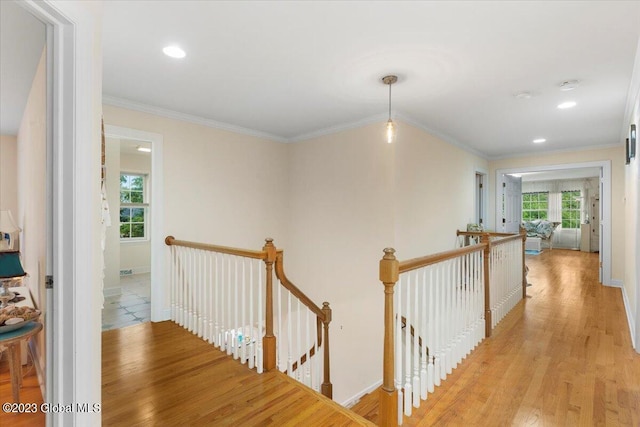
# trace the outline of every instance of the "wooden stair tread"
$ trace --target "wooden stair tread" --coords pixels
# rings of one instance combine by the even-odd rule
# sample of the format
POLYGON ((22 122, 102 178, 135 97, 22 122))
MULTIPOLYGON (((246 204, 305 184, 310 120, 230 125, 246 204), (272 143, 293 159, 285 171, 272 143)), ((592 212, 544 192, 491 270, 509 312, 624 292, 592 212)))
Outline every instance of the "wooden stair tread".
POLYGON ((259 374, 172 322, 149 323, 103 332, 102 417, 104 426, 163 425, 253 425, 357 426, 372 425, 370 422, 276 370, 259 374))

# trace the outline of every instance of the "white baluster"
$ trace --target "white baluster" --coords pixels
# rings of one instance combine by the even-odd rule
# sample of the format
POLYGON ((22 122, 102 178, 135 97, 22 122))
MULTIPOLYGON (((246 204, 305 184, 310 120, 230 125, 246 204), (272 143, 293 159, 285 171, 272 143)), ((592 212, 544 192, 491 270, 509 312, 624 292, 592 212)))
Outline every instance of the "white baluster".
POLYGON ((411 319, 411 291, 410 286, 411 282, 409 274, 406 274, 405 291, 406 289, 406 301, 405 308, 406 312, 405 331, 405 350, 404 359, 405 385, 404 383, 405 392, 404 411, 405 415, 410 416, 412 412, 412 394, 411 371, 411 344, 412 338, 410 333, 411 325, 410 323, 411 319))
POLYGON ((261 374, 263 371, 263 353, 262 340, 264 332, 263 331, 264 318, 263 311, 264 304, 262 291, 263 287, 262 273, 264 269, 263 263, 259 262, 258 273, 258 335, 256 338, 257 343, 256 356, 256 368, 258 373, 261 374))
POLYGON ((396 340, 395 351, 395 386, 398 396, 398 415, 399 419, 398 424, 402 424, 403 410, 403 399, 402 380, 403 376, 402 349, 402 324, 401 320, 402 282, 402 275, 396 286, 397 293, 394 299, 395 318, 396 322, 395 333, 394 335, 396 340))
POLYGON ((297 335, 297 354, 295 355, 297 362, 298 360, 297 371, 295 377, 298 381, 301 381, 302 372, 301 365, 302 352, 301 325, 302 325, 301 320, 301 305, 300 300, 296 298, 297 304, 297 315, 296 313, 297 319, 296 329, 297 335))
POLYGON ((311 373, 310 369, 311 365, 311 354, 310 350, 311 340, 309 333, 310 333, 310 314, 308 309, 305 309, 306 315, 306 332, 305 347, 303 347, 307 349, 306 357, 307 355, 305 366, 305 379, 304 384, 312 388, 311 379, 311 373))
POLYGON ((427 301, 427 294, 428 290, 427 285, 427 268, 423 268, 422 271, 421 292, 422 298, 420 310, 422 324, 421 331, 422 341, 420 363, 420 396, 422 400, 427 400, 428 384, 427 361, 427 351, 428 335, 429 335, 427 323, 428 310, 427 301))
POLYGON ((277 293, 278 307, 278 314, 277 325, 278 329, 277 334, 277 352, 276 357, 278 369, 282 371, 282 367, 285 362, 282 358, 282 351, 281 351, 283 343, 282 326, 283 321, 282 312, 282 306, 283 302, 282 297, 282 290, 283 286, 279 283, 277 287, 278 291, 277 293))
POLYGON ((176 322, 176 268, 175 263, 177 262, 176 258, 175 249, 175 245, 169 246, 170 254, 170 268, 169 272, 170 292, 170 302, 171 312, 170 317, 172 321, 176 322))
POLYGON ((413 406, 417 408, 420 406, 421 387, 420 384, 420 373, 419 369, 420 365, 420 355, 419 350, 420 336, 425 334, 421 334, 419 311, 419 288, 417 272, 415 272, 413 280, 414 298, 413 297, 414 308, 412 324, 414 325, 414 332, 412 342, 413 346, 413 358, 412 362, 413 368, 413 381, 412 385, 413 395, 413 406))
POLYGON ((442 354, 442 318, 441 320, 444 302, 442 288, 442 264, 436 264, 434 288, 435 293, 434 304, 435 308, 434 327, 434 378, 434 386, 440 386, 442 377, 444 376, 441 360, 442 354))
POLYGON ((292 306, 291 297, 291 293, 287 290, 287 335, 288 349, 287 347, 288 355, 287 359, 288 373, 289 377, 293 377, 293 370, 292 347, 293 336, 292 331, 292 314, 291 310, 292 306))
POLYGON ((249 340, 247 345, 249 346, 249 361, 248 365, 250 369, 253 369, 255 365, 255 344, 254 342, 257 338, 254 333, 254 267, 254 262, 250 261, 249 265, 250 269, 249 286, 249 340))
POLYGON ((428 350, 427 381, 427 390, 429 393, 433 393, 435 389, 434 368, 434 358, 436 343, 434 337, 435 333, 434 326, 436 313, 435 312, 435 293, 434 272, 435 266, 432 266, 429 270, 429 274, 428 291, 429 295, 428 302, 428 326, 426 346, 428 350))

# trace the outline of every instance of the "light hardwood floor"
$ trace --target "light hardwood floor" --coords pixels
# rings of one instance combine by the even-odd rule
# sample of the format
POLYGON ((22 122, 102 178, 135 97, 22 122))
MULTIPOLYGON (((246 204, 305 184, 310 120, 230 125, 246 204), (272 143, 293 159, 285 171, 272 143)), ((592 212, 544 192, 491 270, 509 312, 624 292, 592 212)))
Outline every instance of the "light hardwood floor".
POLYGON ((354 426, 373 425, 366 420, 278 372, 270 372, 259 375, 189 332, 171 322, 144 324, 103 332, 102 419, 104 426, 176 426, 180 425, 201 426, 354 426))
MULTIPOLYGON (((620 289, 602 286, 598 282, 597 272, 598 258, 596 254, 554 249, 537 256, 527 256, 526 262, 530 268, 528 297, 517 305, 494 330, 493 336, 482 343, 413 414, 403 425, 421 426, 640 426, 640 355, 632 349, 629 330, 620 289)), ((352 410, 377 423, 377 397, 373 393, 360 401, 352 410)))
MULTIPOLYGON (((20 403, 29 404, 29 409, 33 408, 32 404, 36 404, 38 411, 29 413, 6 413, 0 409, 0 426, 21 427, 36 427, 45 425, 45 414, 39 410, 40 406, 43 402, 42 396, 36 372, 30 357, 29 356, 28 364, 22 367, 23 377, 23 383, 20 392, 20 403)), ((3 353, 0 362, 0 403, 13 402, 12 397, 12 388, 8 362, 6 354, 3 353)))

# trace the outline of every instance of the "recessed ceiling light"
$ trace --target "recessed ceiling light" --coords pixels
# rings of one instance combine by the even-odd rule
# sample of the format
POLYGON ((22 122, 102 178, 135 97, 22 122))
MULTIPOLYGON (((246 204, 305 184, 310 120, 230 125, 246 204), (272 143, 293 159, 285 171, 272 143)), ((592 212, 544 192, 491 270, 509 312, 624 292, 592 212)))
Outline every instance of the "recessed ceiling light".
POLYGON ((138 146, 137 149, 137 151, 142 152, 149 153, 151 152, 151 148, 140 146, 138 146))
POLYGON ((546 139, 544 138, 538 138, 533 140, 534 141, 532 142, 537 144, 546 142, 546 139))
POLYGON ((186 55, 185 51, 179 47, 175 45, 171 45, 164 48, 163 47, 163 52, 168 56, 174 58, 184 58, 186 55))
POLYGON ((577 105, 575 101, 566 101, 568 102, 564 102, 558 105, 557 108, 562 109, 566 109, 575 107, 577 105))
POLYGON ((568 80, 568 81, 561 82, 559 86, 561 91, 570 91, 576 89, 579 85, 580 81, 578 80, 568 80))

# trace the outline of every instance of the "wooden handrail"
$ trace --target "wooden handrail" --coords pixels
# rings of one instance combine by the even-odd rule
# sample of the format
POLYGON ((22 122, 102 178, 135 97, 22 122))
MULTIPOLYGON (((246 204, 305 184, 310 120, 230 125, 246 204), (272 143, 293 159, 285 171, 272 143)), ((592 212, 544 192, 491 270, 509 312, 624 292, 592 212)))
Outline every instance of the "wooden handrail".
POLYGON ((470 231, 466 231, 456 230, 457 236, 479 236, 485 234, 487 234, 492 237, 510 236, 514 235, 513 233, 491 232, 470 231))
POLYGON ((297 298, 315 314, 321 319, 324 319, 324 314, 321 308, 319 307, 292 283, 286 276, 283 265, 283 250, 278 250, 276 254, 275 269, 276 276, 280 281, 283 286, 297 298))
POLYGON ((497 246, 510 242, 514 240, 521 240, 522 236, 519 234, 509 234, 507 238, 506 236, 503 238, 498 240, 494 240, 490 242, 491 247, 496 246, 497 246))
POLYGON ((447 251, 426 256, 399 262, 399 273, 403 273, 440 262, 478 251, 484 250, 488 243, 482 243, 474 245, 468 246, 461 248, 447 251))
POLYGON ((166 236, 165 241, 166 245, 171 246, 171 245, 203 250, 251 258, 265 260, 268 254, 264 251, 255 251, 230 247, 206 244, 202 243, 188 241, 178 240, 171 236, 166 236))
MULTIPOLYGON (((275 261, 275 273, 277 278, 283 286, 286 289, 316 315, 319 329, 321 321, 324 327, 324 352, 323 356, 324 370, 323 368, 324 376, 321 391, 323 395, 332 398, 332 385, 330 381, 329 334, 329 323, 331 322, 332 312, 328 302, 324 302, 322 308, 319 307, 307 296, 288 279, 284 271, 283 260, 283 250, 276 250, 275 261)), ((322 345, 321 331, 317 328, 318 338, 318 346, 322 345)), ((300 358, 300 365, 306 361, 306 354, 300 358)), ((297 368, 297 361, 292 368, 294 372, 297 368)))

